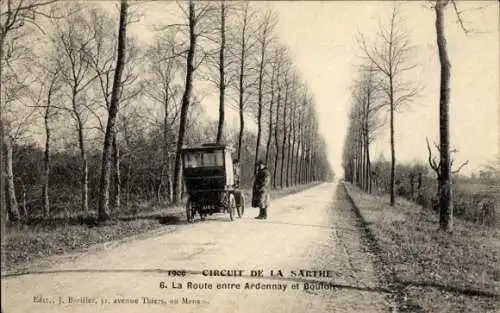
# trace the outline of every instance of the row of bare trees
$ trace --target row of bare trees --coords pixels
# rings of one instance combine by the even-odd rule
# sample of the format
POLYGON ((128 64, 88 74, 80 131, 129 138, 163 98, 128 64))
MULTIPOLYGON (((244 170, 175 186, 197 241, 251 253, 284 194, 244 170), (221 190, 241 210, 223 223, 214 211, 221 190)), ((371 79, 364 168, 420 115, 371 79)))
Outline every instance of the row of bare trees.
POLYGON ((104 222, 121 211, 123 199, 127 208, 133 195, 147 194, 164 203, 179 203, 182 198, 182 162, 179 149, 184 145, 210 141, 236 143, 237 156, 245 170, 244 182, 251 183, 255 161, 264 158, 273 173, 273 187, 279 188, 326 179, 333 174, 327 161, 326 144, 320 135, 314 100, 294 68, 291 54, 279 41, 275 31, 278 16, 271 10, 257 10, 248 3, 210 2, 162 3, 161 7, 167 12, 174 12, 172 19, 156 27, 151 40, 143 42, 128 31, 141 21, 141 12, 147 10, 148 4, 121 2, 112 14, 101 3, 75 2, 71 6, 55 1, 10 0, 2 3, 1 108, 2 146, 2 199, 5 203, 8 219, 15 221, 23 218, 18 209, 18 191, 23 189, 23 211, 42 211, 45 216, 53 215, 51 208, 70 205, 51 202, 51 195, 79 192, 79 213, 86 214, 96 211, 99 219, 104 222), (219 94, 219 118, 217 123, 207 122, 202 102, 204 96, 212 93, 214 85, 219 94), (236 111, 239 117, 239 131, 226 123, 226 108, 236 111), (37 169, 28 174, 27 169, 37 169))
MULTIPOLYGON (((344 144, 343 164, 346 180, 354 183, 367 192, 371 192, 372 184, 376 178, 376 171, 371 170, 370 152, 369 145, 375 137, 377 129, 386 122, 386 117, 382 115, 382 108, 386 108, 389 113, 390 144, 391 148, 390 205, 395 206, 395 185, 396 153, 394 136, 396 131, 394 126, 395 112, 398 107, 411 103, 419 93, 419 86, 407 76, 415 66, 411 61, 412 50, 408 34, 402 26, 401 16, 397 7, 393 8, 388 24, 380 27, 373 45, 369 45, 362 34, 359 41, 361 50, 366 58, 365 63, 361 68, 359 78, 353 86, 351 112, 347 135, 344 144)), ((444 9, 451 3, 454 8, 461 26, 466 31, 456 4, 454 0, 438 0, 428 2, 435 12, 436 40, 440 65, 439 112, 439 134, 440 142, 436 147, 440 155, 438 163, 433 159, 431 149, 427 141, 429 166, 435 171, 437 178, 437 189, 436 196, 439 200, 440 224, 440 229, 451 232, 453 224, 453 201, 451 189, 452 173, 457 173, 467 162, 462 163, 455 171, 451 170, 453 161, 449 155, 456 150, 450 150, 449 121, 450 73, 450 62, 446 47, 446 41, 444 33, 444 9)))
POLYGON ((386 117, 381 115, 382 111, 388 111, 389 118, 391 166, 390 193, 390 203, 393 207, 395 203, 395 170, 396 166, 395 119, 396 108, 409 104, 418 94, 419 87, 415 82, 408 78, 415 66, 411 60, 411 47, 408 36, 402 25, 401 15, 394 6, 388 24, 380 27, 372 44, 368 43, 363 33, 359 37, 359 44, 365 59, 364 63, 360 67, 359 77, 352 87, 352 103, 349 129, 345 140, 343 161, 347 179, 359 185, 364 191, 371 191, 372 178, 369 144, 374 140, 376 131, 385 121, 386 117))

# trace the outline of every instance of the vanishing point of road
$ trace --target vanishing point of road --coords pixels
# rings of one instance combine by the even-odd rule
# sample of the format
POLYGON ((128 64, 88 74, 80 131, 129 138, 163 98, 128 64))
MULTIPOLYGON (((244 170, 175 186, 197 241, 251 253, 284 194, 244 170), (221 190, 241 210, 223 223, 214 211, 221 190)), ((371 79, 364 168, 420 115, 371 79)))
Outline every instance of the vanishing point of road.
POLYGON ((392 312, 392 305, 387 299, 387 291, 379 285, 373 263, 374 258, 364 246, 353 210, 341 183, 324 183, 297 193, 272 201, 267 220, 255 220, 256 210, 247 208, 244 217, 231 223, 227 215, 215 214, 206 220, 187 224, 170 225, 146 237, 110 245, 106 249, 66 256, 44 268, 41 273, 2 277, 2 313, 59 312, 240 312, 306 312, 365 313, 392 312), (250 276, 260 270, 264 271, 260 277, 250 276), (174 274, 186 275, 180 278, 174 274))

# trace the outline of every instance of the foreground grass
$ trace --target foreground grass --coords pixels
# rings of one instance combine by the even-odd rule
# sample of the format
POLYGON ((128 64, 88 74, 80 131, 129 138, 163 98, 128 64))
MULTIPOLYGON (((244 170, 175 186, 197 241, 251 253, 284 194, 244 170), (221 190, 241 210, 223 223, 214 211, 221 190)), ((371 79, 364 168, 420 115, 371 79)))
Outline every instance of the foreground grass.
MULTIPOLYGON (((101 225, 96 223, 95 218, 78 216, 71 218, 33 219, 26 223, 8 225, 3 233, 1 246, 2 254, 2 272, 25 266, 31 262, 49 256, 74 251, 84 251, 93 245, 104 243, 113 240, 117 240, 158 229, 167 225, 185 223, 185 212, 183 206, 167 207, 148 203, 144 203, 132 211, 120 216, 112 223, 101 225)), ((315 184, 302 185, 271 191, 271 198, 275 199, 310 188, 315 184)), ((246 208, 250 206, 251 190, 243 190, 246 197, 246 208)))
POLYGON ((395 207, 391 207, 387 197, 373 196, 362 192, 356 187, 346 184, 346 188, 357 208, 361 221, 374 251, 379 258, 383 277, 399 292, 400 312, 499 312, 500 290, 500 231, 496 228, 485 228, 465 221, 455 220, 454 232, 450 234, 437 230, 438 218, 435 213, 399 198, 395 207))

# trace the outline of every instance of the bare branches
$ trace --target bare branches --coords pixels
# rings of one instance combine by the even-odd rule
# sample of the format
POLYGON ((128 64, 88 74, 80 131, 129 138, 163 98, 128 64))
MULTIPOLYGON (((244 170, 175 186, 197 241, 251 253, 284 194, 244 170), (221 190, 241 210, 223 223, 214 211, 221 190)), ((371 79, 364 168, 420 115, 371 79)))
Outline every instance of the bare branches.
POLYGON ((465 35, 469 36, 474 34, 483 33, 480 31, 474 30, 468 27, 466 22, 464 19, 464 13, 469 12, 481 10, 485 10, 488 6, 481 6, 465 10, 459 10, 456 0, 434 0, 429 2, 432 3, 431 7, 435 9, 439 4, 442 9, 447 7, 449 3, 451 3, 457 19, 457 23, 463 31, 465 35))
MULTIPOLYGON (((439 178, 440 173, 441 173, 440 169, 440 165, 432 156, 432 152, 430 147, 428 138, 426 136, 426 141, 428 152, 428 161, 431 168, 435 171, 439 178)), ((438 148, 437 145, 436 147, 438 148)))
POLYGON ((462 29, 466 35, 469 35, 470 31, 465 27, 464 22, 462 16, 462 12, 458 10, 457 3, 456 5, 456 0, 450 0, 454 8, 457 18, 459 24, 462 29))
MULTIPOLYGON (((460 172, 462 168, 468 164, 470 162, 467 160, 461 164, 456 170, 452 170, 452 174, 456 174, 460 172)), ((451 163, 453 163, 452 161, 451 163)))
POLYGON ((58 18, 51 6, 55 4, 58 0, 37 1, 33 0, 5 0, 0 3, 0 15, 3 21, 0 26, 0 36, 4 39, 9 32, 23 27, 27 23, 33 25, 44 33, 42 28, 36 20, 36 17, 42 16, 48 18, 58 18), (13 3, 17 1, 17 5, 13 3), (48 12, 45 10, 49 8, 48 12))
MULTIPOLYGON (((442 167, 440 162, 438 163, 435 158, 432 157, 432 154, 428 138, 426 136, 426 141, 428 153, 428 161, 431 168, 432 169, 436 172, 439 178, 441 174, 441 169, 442 167)), ((452 174, 456 174, 460 172, 462 168, 469 164, 469 160, 466 160, 466 161, 460 164, 457 169, 451 171, 452 174)), ((434 142, 434 145, 437 151, 440 153, 440 148, 438 144, 434 142)), ((459 151, 456 149, 452 149, 451 148, 450 153, 456 153, 459 151)), ((450 168, 452 167, 454 163, 454 159, 450 159, 450 168)))

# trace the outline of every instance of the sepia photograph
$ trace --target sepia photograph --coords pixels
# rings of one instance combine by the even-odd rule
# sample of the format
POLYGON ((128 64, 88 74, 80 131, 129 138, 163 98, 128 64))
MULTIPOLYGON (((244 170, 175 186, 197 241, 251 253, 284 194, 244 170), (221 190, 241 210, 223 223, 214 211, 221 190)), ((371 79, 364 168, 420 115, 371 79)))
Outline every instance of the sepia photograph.
POLYGON ((1 224, 1 313, 171 312, 396 313, 500 313, 500 3, 494 0, 255 1, 197 0, 0 0, 0 202, 1 224))

